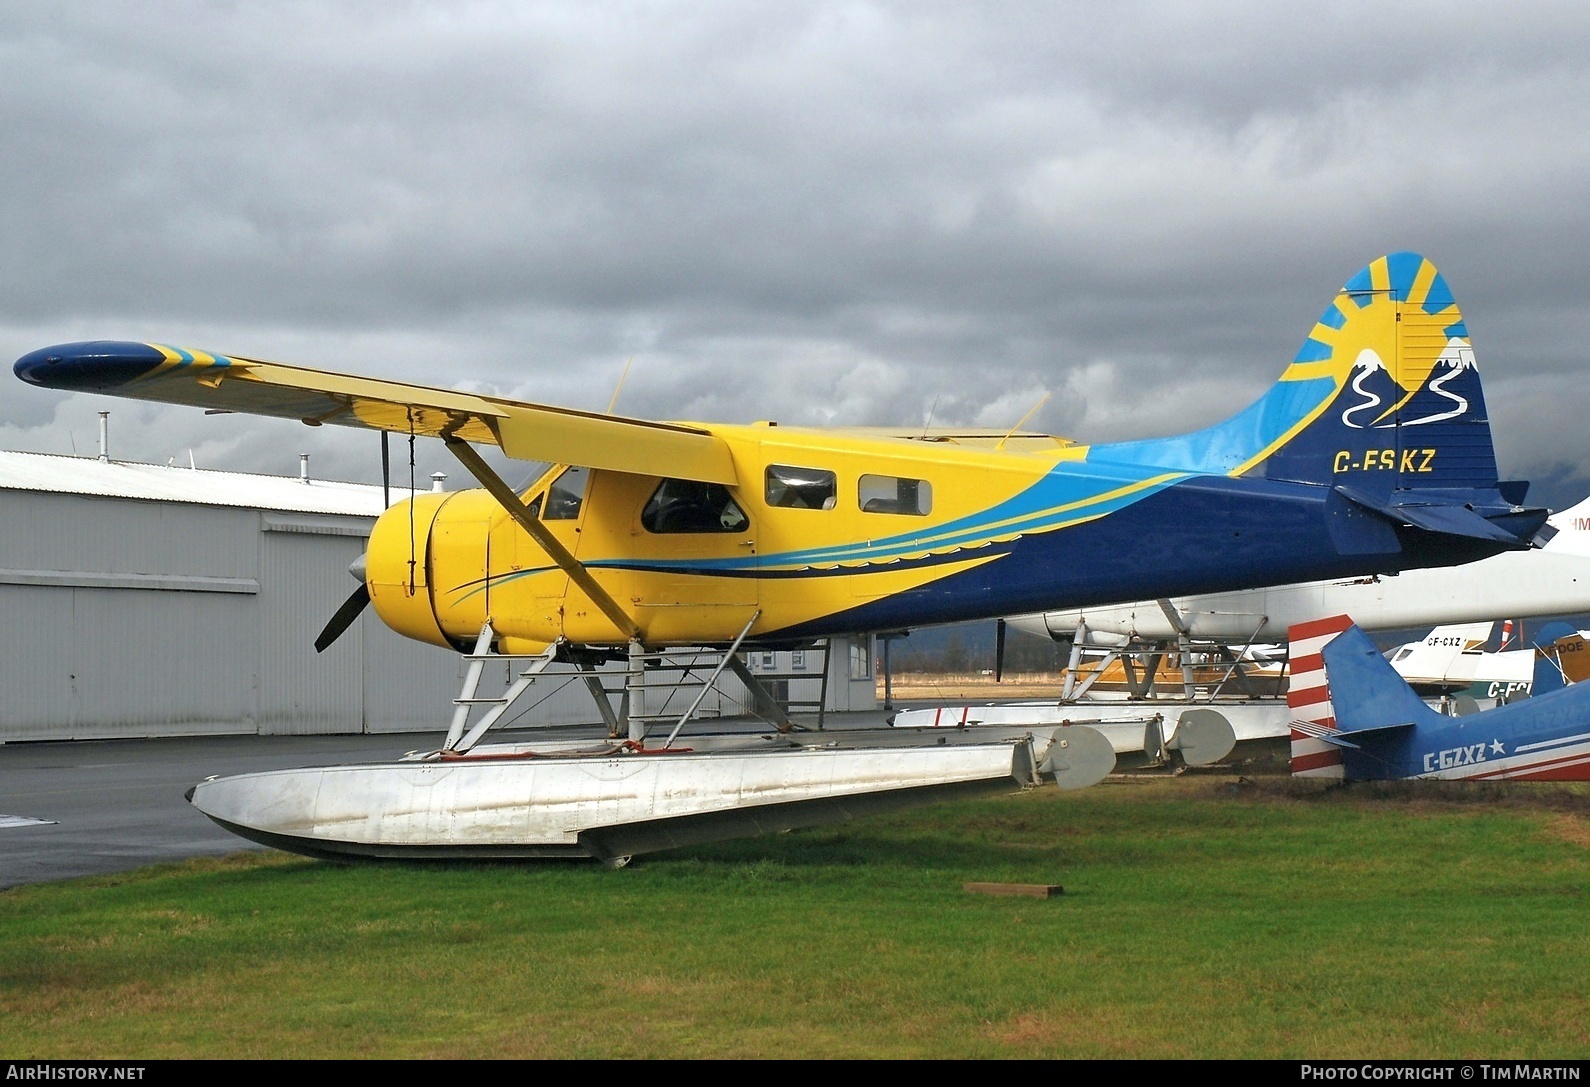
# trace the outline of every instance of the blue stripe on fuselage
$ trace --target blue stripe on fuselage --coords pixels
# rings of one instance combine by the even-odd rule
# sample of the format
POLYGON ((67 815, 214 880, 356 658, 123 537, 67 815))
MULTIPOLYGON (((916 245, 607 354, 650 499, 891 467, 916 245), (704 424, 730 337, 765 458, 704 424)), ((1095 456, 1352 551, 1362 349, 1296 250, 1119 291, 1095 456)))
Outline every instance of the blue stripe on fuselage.
POLYGON ((688 560, 653 563, 654 568, 742 570, 891 560, 929 550, 984 546, 993 540, 1052 531, 1090 519, 1113 515, 1190 475, 1223 475, 1258 457, 1337 391, 1334 378, 1279 382, 1245 410, 1215 426, 1181 437, 1119 443, 1092 447, 1085 462, 1062 461, 1031 486, 993 507, 952 521, 863 542, 765 554, 756 559, 688 560))
POLYGON ((776 633, 793 637, 813 637, 860 629, 882 630, 1170 595, 1216 592, 1312 579, 1359 575, 1470 560, 1496 552, 1495 547, 1401 532, 1386 535, 1391 550, 1374 550, 1368 537, 1360 554, 1343 554, 1336 541, 1359 530, 1343 523, 1324 486, 1201 477, 1178 482, 1111 516, 1055 533, 1027 536, 1011 544, 1008 555, 913 590, 886 597, 776 633), (1417 537, 1417 552, 1408 548, 1417 537))
POLYGON ((1214 426, 1179 437, 1117 443, 1096 447, 1089 453, 1089 465, 1109 463, 1196 474, 1219 475, 1235 470, 1271 447, 1337 391, 1335 379, 1327 377, 1278 383, 1245 410, 1214 426))

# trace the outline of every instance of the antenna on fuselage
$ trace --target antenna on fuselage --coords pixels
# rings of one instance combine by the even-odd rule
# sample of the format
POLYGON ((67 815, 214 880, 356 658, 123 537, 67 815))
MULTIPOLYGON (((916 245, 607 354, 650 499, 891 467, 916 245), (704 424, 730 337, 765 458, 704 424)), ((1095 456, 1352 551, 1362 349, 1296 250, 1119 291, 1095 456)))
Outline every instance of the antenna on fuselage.
POLYGON ((619 379, 609 404, 606 410, 606 414, 612 415, 621 390, 635 356, 631 355, 624 368, 619 379))
POLYGON ((1053 395, 1052 391, 1046 393, 1010 430, 995 446, 996 451, 1001 449, 1009 438, 1027 422, 1053 395))
POLYGON ((925 421, 922 437, 925 441, 933 416, 936 411, 937 404, 942 396, 936 396, 925 421))

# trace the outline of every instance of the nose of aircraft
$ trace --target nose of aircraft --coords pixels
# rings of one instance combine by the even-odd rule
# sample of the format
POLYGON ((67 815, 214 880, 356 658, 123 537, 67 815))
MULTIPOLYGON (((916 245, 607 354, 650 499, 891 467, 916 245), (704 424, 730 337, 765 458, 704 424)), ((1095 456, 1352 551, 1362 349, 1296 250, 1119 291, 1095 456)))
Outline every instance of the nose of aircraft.
POLYGON ((36 350, 22 356, 14 365, 15 376, 33 385, 50 388, 89 391, 112 391, 149 372, 167 360, 161 351, 147 344, 121 341, 90 341, 56 345, 36 350))

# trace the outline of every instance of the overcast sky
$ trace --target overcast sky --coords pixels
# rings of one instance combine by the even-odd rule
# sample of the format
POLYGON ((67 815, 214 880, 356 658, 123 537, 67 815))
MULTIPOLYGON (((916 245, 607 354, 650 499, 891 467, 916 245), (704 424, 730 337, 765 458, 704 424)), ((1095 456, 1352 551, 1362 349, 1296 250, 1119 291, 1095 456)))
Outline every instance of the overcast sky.
MULTIPOLYGON (((1475 341, 1504 475, 1536 479, 1535 499, 1562 506, 1590 492, 1590 430, 1582 396, 1590 321, 1590 6, 1562 5, 879 3, 144 3, 0 7, 0 350, 8 360, 47 343, 90 338, 146 339, 593 409, 605 408, 627 359, 635 359, 616 410, 656 418, 856 424, 1013 424, 1048 391, 1055 395, 1029 425, 1092 441, 1173 433, 1214 422, 1253 401, 1279 373, 1338 286, 1370 259, 1397 248, 1424 251, 1450 280, 1475 341)), ((378 479, 378 443, 372 434, 38 391, 3 374, 0 448, 93 453, 97 410, 110 407, 116 456, 292 474, 311 451, 317 475, 378 479)), ((461 472, 433 443, 419 468, 461 472)))

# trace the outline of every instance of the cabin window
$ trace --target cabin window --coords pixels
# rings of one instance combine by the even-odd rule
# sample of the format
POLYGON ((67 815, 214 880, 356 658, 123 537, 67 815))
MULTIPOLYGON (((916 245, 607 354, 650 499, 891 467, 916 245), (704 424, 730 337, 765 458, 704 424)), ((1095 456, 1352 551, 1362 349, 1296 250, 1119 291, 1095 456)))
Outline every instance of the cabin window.
POLYGON ((542 520, 574 520, 578 518, 591 471, 585 467, 570 467, 561 474, 548 490, 542 520))
POLYGON ((765 474, 765 493, 767 504, 776 507, 817 510, 834 509, 837 497, 837 479, 834 472, 818 469, 774 464, 767 467, 765 474))
POLYGON ((930 481, 877 475, 862 475, 859 484, 859 502, 862 512, 926 516, 932 509, 932 489, 930 481))
POLYGON ((641 514, 642 525, 649 532, 660 534, 706 533, 739 533, 748 530, 750 521, 723 485, 684 480, 666 479, 657 487, 641 514))

